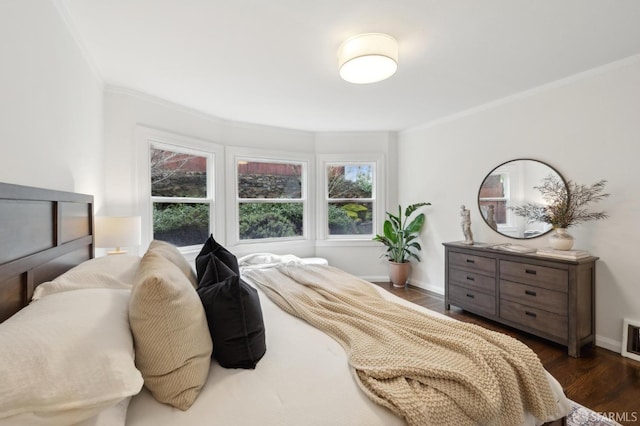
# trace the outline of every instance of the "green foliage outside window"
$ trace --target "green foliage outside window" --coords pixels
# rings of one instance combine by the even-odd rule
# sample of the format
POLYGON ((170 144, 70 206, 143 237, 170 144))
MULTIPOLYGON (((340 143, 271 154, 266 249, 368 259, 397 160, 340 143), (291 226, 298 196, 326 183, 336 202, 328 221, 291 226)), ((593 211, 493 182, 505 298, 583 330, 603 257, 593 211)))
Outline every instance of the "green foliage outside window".
POLYGON ((372 233, 372 218, 371 203, 366 203, 369 207, 365 206, 364 203, 348 203, 344 204, 336 203, 330 203, 328 206, 328 214, 329 230, 331 235, 359 235, 372 233))
POLYGON ((176 203, 174 204, 161 204, 160 208, 154 203, 154 231, 168 231, 187 227, 200 226, 208 224, 209 218, 209 204, 190 204, 176 203))
POLYGON ((170 242, 178 246, 187 246, 201 244, 209 233, 209 205, 202 203, 154 203, 153 208, 153 226, 154 238, 170 242))
POLYGON ((331 234, 352 234, 355 228, 354 224, 354 220, 348 215, 347 211, 333 204, 329 204, 328 214, 329 228, 331 234))
POLYGON ((361 204, 349 203, 341 207, 346 213, 348 217, 355 221, 360 221, 364 220, 371 219, 371 215, 366 207, 361 204))
POLYGON ((241 203, 239 213, 240 221, 239 226, 240 240, 299 236, 303 235, 303 207, 302 203, 241 203))

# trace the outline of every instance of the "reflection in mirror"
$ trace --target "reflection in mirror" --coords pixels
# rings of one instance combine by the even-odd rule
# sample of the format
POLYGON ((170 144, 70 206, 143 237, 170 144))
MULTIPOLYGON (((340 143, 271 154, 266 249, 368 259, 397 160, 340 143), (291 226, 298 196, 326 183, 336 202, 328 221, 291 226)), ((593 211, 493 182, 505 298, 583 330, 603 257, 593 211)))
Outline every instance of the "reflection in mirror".
POLYGON ((528 202, 539 204, 546 204, 539 191, 534 188, 542 183, 542 179, 550 175, 558 177, 560 181, 565 182, 561 175, 550 166, 540 161, 528 159, 516 159, 502 164, 491 171, 481 184, 478 196, 478 205, 482 216, 487 224, 498 233, 508 237, 522 239, 538 237, 552 230, 551 225, 544 223, 528 223, 526 219, 515 215, 509 207, 522 205, 528 202))

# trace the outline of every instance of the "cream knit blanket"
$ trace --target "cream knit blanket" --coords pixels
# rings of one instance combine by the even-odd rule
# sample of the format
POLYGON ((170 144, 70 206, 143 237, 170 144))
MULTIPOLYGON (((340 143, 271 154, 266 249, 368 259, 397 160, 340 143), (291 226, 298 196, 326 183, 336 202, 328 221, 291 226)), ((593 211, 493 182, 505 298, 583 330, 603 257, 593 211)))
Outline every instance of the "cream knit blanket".
POLYGON ((521 425, 524 420, 524 410, 528 410, 538 419, 545 421, 551 420, 557 411, 557 404, 538 357, 527 346, 508 336, 471 324, 434 317, 384 299, 371 285, 339 269, 317 265, 285 265, 274 268, 244 272, 283 310, 308 322, 338 341, 345 349, 356 380, 368 397, 406 419, 408 425, 521 425))

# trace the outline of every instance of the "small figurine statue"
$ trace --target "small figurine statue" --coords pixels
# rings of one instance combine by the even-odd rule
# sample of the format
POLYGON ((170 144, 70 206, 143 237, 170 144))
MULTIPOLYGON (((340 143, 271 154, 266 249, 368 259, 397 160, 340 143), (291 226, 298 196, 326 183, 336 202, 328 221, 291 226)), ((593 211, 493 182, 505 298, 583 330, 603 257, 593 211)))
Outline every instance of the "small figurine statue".
POLYGON ((497 231, 497 225, 495 221, 495 209, 494 205, 489 205, 487 208, 487 214, 486 221, 487 223, 492 229, 497 231))
POLYGON ((464 240, 462 244, 473 245, 474 241, 473 240, 473 236, 470 225, 471 227, 470 211, 464 207, 466 206, 461 204, 461 210, 460 214, 462 218, 461 223, 463 233, 465 237, 465 242, 464 240))

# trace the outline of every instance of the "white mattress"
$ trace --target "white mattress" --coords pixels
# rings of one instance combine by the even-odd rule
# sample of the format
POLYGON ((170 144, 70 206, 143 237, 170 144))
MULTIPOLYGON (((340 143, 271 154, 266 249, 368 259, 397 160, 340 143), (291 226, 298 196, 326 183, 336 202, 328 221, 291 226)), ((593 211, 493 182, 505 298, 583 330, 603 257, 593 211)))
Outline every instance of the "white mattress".
MULTIPOLYGON (((351 375, 344 350, 337 342, 305 322, 286 313, 269 300, 265 294, 258 290, 262 307, 266 332, 266 354, 254 370, 225 369, 212 362, 208 380, 192 407, 184 412, 156 401, 145 388, 131 400, 127 415, 126 426, 184 426, 212 424, 218 425, 305 426, 347 425, 380 426, 405 425, 404 421, 386 409, 369 400, 360 389, 351 375)), ((549 375, 549 379, 559 402, 559 418, 569 410, 569 403, 564 395, 558 382, 549 375)), ((444 316, 403 300, 380 288, 375 286, 385 298, 436 316, 444 316)), ((537 424, 530 414, 525 424, 530 425, 537 424)))

